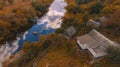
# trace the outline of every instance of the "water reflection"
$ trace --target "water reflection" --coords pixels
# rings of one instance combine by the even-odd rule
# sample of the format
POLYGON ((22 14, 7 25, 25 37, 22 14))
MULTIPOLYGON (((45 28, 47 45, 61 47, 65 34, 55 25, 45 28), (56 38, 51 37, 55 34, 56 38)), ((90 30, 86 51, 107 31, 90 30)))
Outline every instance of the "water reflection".
POLYGON ((24 42, 34 42, 39 41, 39 37, 42 35, 46 35, 49 34, 54 33, 55 30, 61 26, 62 21, 61 17, 64 16, 64 15, 66 11, 64 8, 66 6, 67 6, 66 2, 63 1, 65 0, 54 0, 54 1, 51 5, 47 14, 41 18, 39 19, 37 19, 37 24, 33 25, 33 27, 27 31, 21 36, 20 37, 18 36, 15 41, 11 42, 12 43, 7 43, 7 41, 5 45, 1 46, 0 50, 0 67, 2 66, 1 64, 11 56, 11 54, 15 54, 22 49, 23 46, 22 46, 24 42), (36 35, 34 33, 35 31, 36 35))

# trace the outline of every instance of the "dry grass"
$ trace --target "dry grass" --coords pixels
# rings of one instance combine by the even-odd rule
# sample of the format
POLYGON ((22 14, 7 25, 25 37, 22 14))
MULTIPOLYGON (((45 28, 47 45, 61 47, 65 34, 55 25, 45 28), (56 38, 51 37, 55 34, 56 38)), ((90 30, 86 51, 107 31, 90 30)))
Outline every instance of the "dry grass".
POLYGON ((40 60, 39 59, 39 63, 37 67, 88 67, 89 63, 89 62, 91 59, 89 55, 85 52, 83 51, 79 51, 79 52, 75 49, 77 48, 76 45, 76 41, 75 40, 71 40, 67 41, 67 40, 63 42, 65 44, 57 45, 58 44, 52 45, 52 46, 46 55, 40 60), (71 43, 68 43, 69 42, 71 43))

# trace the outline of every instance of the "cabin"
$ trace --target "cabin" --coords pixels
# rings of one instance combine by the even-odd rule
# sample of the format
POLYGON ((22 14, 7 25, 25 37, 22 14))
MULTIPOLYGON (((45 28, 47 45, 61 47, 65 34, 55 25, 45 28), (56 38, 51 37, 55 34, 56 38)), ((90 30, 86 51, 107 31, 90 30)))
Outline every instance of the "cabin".
POLYGON ((99 18, 97 19, 99 20, 95 21, 91 19, 89 19, 86 25, 89 26, 96 27, 97 28, 101 26, 101 25, 105 23, 102 23, 108 19, 106 18, 108 17, 104 16, 99 18))
POLYGON ((107 17, 105 16, 101 17, 98 19, 98 22, 102 24, 103 22, 107 20, 107 17))
POLYGON ((92 31, 87 34, 86 34, 82 36, 77 37, 77 43, 80 48, 81 46, 81 49, 86 49, 91 53, 94 58, 97 58, 107 55, 107 53, 105 51, 108 46, 112 46, 119 47, 117 46, 119 45, 114 42, 110 40, 106 37, 94 29, 92 31))
POLYGON ((70 38, 76 33, 76 31, 74 27, 72 26, 70 27, 64 31, 64 35, 70 38))
POLYGON ((96 27, 100 27, 101 24, 98 22, 91 19, 89 19, 86 25, 89 26, 96 27))

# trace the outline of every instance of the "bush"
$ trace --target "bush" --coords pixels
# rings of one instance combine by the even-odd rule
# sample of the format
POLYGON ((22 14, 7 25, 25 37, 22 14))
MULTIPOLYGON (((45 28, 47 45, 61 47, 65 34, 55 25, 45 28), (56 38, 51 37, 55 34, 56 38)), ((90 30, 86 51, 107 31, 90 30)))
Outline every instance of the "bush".
POLYGON ((106 50, 107 54, 108 52, 108 58, 111 60, 113 61, 111 62, 120 63, 120 48, 111 46, 109 46, 106 50))
POLYGON ((43 43, 42 45, 43 49, 45 49, 49 47, 51 43, 51 40, 50 39, 46 39, 43 43))
POLYGON ((12 4, 14 3, 14 0, 8 0, 9 3, 12 4))

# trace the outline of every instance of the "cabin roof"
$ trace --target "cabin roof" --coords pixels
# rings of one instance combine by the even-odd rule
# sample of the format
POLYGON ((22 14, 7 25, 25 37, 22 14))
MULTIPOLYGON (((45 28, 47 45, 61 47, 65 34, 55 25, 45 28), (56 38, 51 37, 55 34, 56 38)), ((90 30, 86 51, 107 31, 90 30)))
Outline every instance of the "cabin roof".
POLYGON ((105 49, 109 46, 114 46, 118 45, 116 44, 112 41, 107 38, 100 33, 94 29, 92 31, 87 34, 83 35, 84 36, 77 37, 78 42, 79 41, 78 45, 79 43, 79 47, 80 45, 82 49, 87 49, 91 52, 94 57, 100 57, 106 55, 105 49))
POLYGON ((91 19, 89 19, 87 23, 87 26, 91 26, 98 27, 101 25, 100 23, 91 19))
POLYGON ((70 37, 76 33, 76 31, 74 27, 73 26, 69 27, 69 28, 65 30, 64 34, 70 37))

